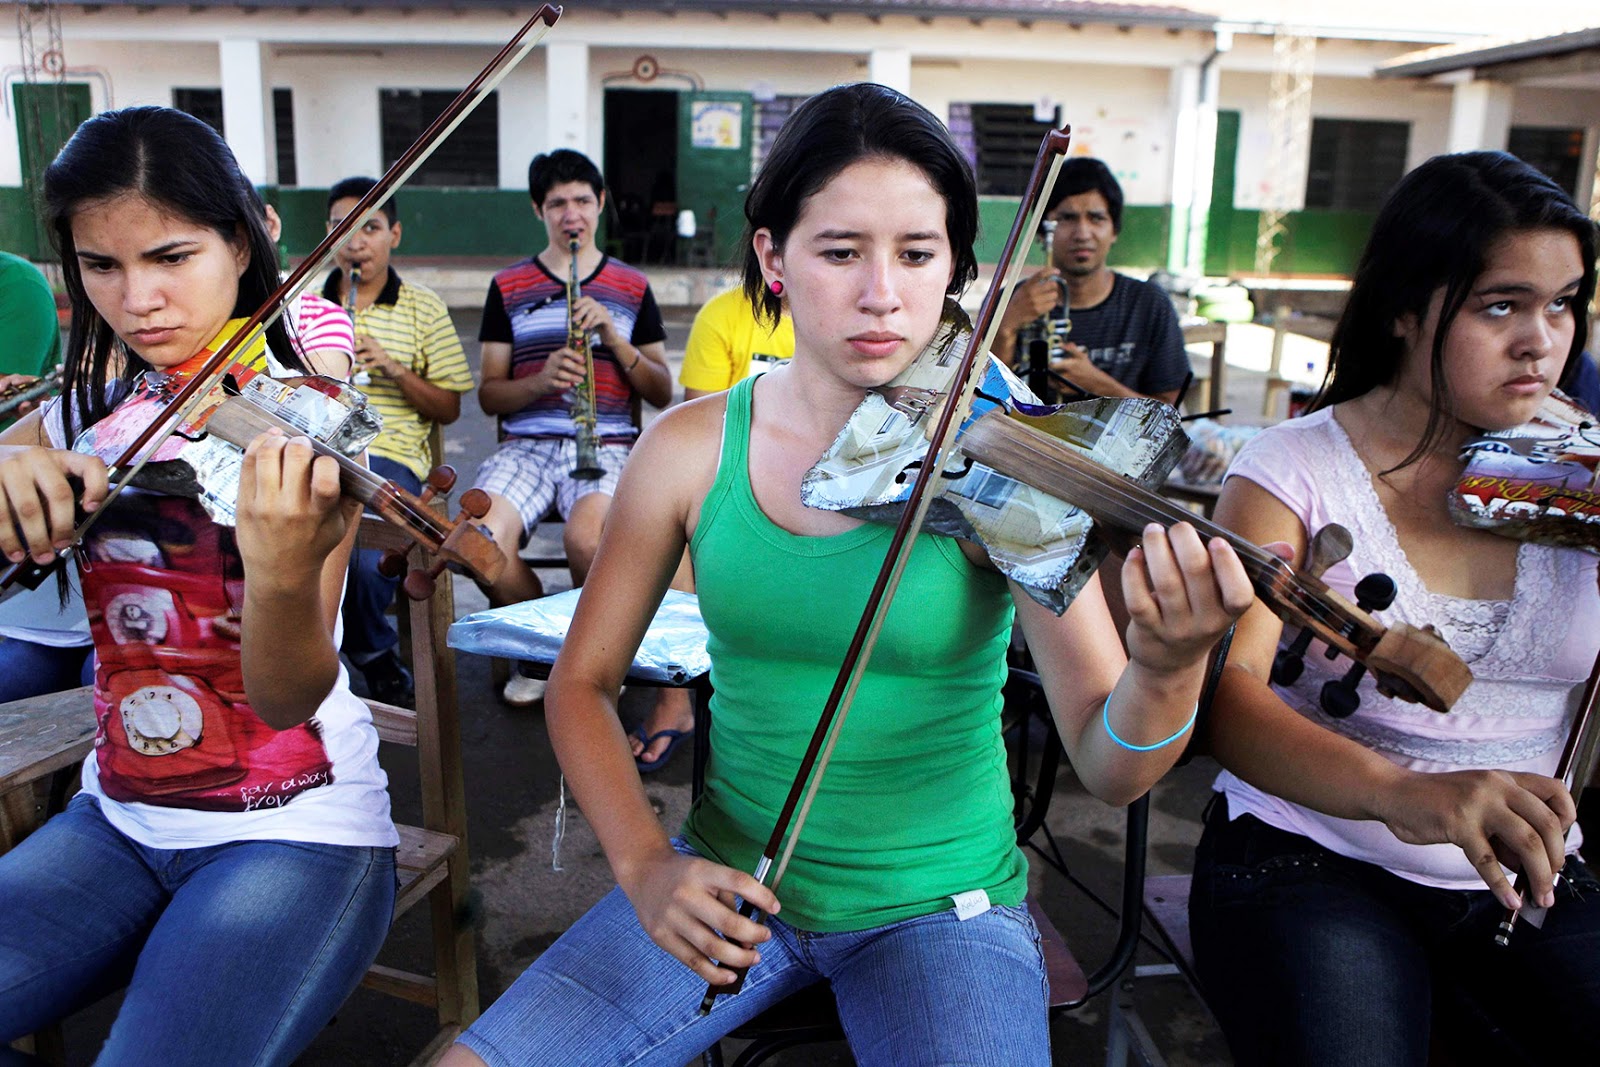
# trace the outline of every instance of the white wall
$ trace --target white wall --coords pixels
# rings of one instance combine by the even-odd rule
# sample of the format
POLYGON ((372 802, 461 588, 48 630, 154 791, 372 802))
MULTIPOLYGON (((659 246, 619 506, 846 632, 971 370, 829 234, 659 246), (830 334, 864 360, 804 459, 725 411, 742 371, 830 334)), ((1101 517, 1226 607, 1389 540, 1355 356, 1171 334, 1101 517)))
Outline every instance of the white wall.
POLYGON ((1166 69, 1149 67, 1097 67, 1090 72, 1078 64, 1032 62, 962 61, 947 65, 919 64, 913 60, 912 94, 936 113, 947 117, 949 105, 956 102, 1031 104, 1046 96, 1059 105, 1062 121, 1072 126, 1072 154, 1094 155, 1106 161, 1122 184, 1127 202, 1138 204, 1163 204, 1171 197, 1171 157, 1170 74, 1166 69))
MULTIPOLYGON (((1312 84, 1311 117, 1411 122, 1407 169, 1444 149, 1450 109, 1449 88, 1398 82, 1326 77, 1317 77, 1312 84)), ((1223 74, 1218 108, 1241 112, 1234 206, 1256 210, 1264 205, 1264 177, 1270 141, 1268 107, 1270 79, 1266 74, 1223 74)), ((1304 188, 1295 192, 1292 207, 1303 207, 1304 188)))
MULTIPOLYGON (((353 174, 378 175, 382 170, 379 112, 379 89, 427 89, 457 92, 474 77, 488 56, 459 46, 350 47, 340 51, 310 51, 302 46, 279 46, 273 61, 273 86, 293 88, 299 185, 319 187, 353 174)), ((528 160, 543 148, 545 120, 545 73, 543 58, 536 49, 498 88, 500 186, 514 188, 525 186, 528 160)))

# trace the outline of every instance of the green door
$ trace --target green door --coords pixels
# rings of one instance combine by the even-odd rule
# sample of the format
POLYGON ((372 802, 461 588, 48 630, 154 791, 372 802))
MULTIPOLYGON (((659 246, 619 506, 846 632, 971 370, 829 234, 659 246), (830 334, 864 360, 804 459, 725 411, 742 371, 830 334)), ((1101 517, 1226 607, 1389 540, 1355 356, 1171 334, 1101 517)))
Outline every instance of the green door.
POLYGON ((17 232, 7 232, 8 243, 14 238, 18 246, 15 250, 18 254, 42 260, 55 258, 40 210, 43 172, 69 137, 91 115, 90 86, 84 83, 57 83, 33 84, 18 82, 13 84, 13 112, 16 116, 24 192, 31 225, 22 224, 17 232))
POLYGON ((677 187, 679 207, 694 210, 698 232, 694 241, 679 241, 680 261, 697 262, 695 253, 709 251, 716 265, 729 264, 738 253, 743 227, 743 203, 751 176, 754 103, 750 93, 723 91, 684 92, 679 95, 679 141, 677 187))
POLYGON ((1217 129, 1215 147, 1212 191, 1209 207, 1205 246, 1205 273, 1211 276, 1228 276, 1232 274, 1232 245, 1235 210, 1236 171, 1240 125, 1240 111, 1219 110, 1217 114, 1217 129))

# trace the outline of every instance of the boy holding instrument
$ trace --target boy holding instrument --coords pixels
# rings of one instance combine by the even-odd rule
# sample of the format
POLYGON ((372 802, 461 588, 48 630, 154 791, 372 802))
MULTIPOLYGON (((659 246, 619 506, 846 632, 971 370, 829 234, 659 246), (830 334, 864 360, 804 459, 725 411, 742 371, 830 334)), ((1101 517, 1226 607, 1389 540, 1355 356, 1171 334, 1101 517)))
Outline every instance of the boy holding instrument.
MULTIPOLYGON (((392 196, 350 239, 337 256, 339 268, 330 274, 323 288, 323 297, 354 312, 356 369, 367 373, 367 383, 359 386, 384 420, 384 430, 368 451, 371 470, 415 493, 436 461, 430 454, 429 439, 435 425, 449 425, 460 416, 460 397, 475 384, 444 301, 429 288, 402 280, 389 262, 402 237, 396 201, 392 196), (350 279, 357 271, 360 279, 351 300, 350 279)), ((412 681, 398 654, 398 634, 385 615, 399 582, 378 572, 379 551, 357 550, 343 607, 345 628, 342 650, 364 674, 372 697, 395 705, 410 703, 412 681)), ((353 177, 337 182, 328 193, 328 226, 335 226, 376 183, 371 178, 353 177)))
MULTIPOLYGON (((575 585, 582 585, 592 560, 619 475, 638 430, 634 407, 639 398, 663 408, 671 401, 672 385, 665 352, 665 329, 645 274, 601 252, 595 238, 607 195, 599 168, 579 152, 562 149, 535 157, 528 171, 533 214, 545 225, 545 249, 498 272, 488 288, 481 328, 483 380, 478 399, 484 412, 499 419, 502 444, 482 465, 474 485, 490 493, 492 505, 485 522, 509 560, 504 576, 489 592, 493 604, 511 604, 543 595, 542 585, 517 553, 527 535, 554 504, 565 522, 564 546, 575 585), (572 409, 576 388, 592 372, 596 440, 580 443, 572 409), (574 477, 580 444, 595 449, 600 477, 574 477), (574 350, 567 339, 575 331, 590 338, 589 354, 574 350), (568 305, 568 286, 575 275, 581 295, 568 305)), ((515 672, 502 693, 508 705, 526 708, 542 699, 543 683, 515 672)))

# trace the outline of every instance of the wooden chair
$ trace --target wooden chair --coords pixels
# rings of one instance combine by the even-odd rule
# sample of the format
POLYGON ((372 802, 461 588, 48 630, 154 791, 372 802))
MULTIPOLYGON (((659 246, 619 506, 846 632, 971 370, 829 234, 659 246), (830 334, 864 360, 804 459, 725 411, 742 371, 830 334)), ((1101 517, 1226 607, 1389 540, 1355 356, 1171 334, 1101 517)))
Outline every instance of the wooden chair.
MULTIPOLYGON (((455 616, 452 584, 446 576, 426 602, 404 601, 402 612, 408 621, 417 705, 416 711, 367 700, 380 740, 417 749, 421 796, 422 827, 396 825, 401 839, 396 856, 398 884, 395 919, 426 899, 431 916, 434 974, 427 975, 374 964, 361 984, 436 1010, 441 1030, 412 1062, 423 1065, 435 1060, 480 1013, 474 935, 466 904, 470 875, 454 653, 446 643, 446 633, 455 616)), ((82 688, 0 705, 0 852, 12 846, 37 825, 37 786, 54 779, 44 814, 60 810, 73 769, 92 749, 95 726, 92 689, 82 688)), ((410 550, 414 544, 400 531, 376 518, 363 517, 358 543, 364 548, 410 550)), ((46 1033, 35 1046, 48 1062, 60 1062, 58 1038, 46 1033)))
MULTIPOLYGON (((381 741, 411 746, 417 750, 421 795, 422 827, 396 826, 402 839, 396 855, 398 882, 395 919, 426 898, 430 910, 435 973, 431 976, 374 964, 361 984, 435 1009, 441 1030, 413 1062, 431 1064, 480 1013, 474 934, 466 906, 470 875, 454 652, 446 644, 446 633, 455 616, 452 584, 447 573, 436 583, 433 595, 423 602, 402 598, 409 624, 416 711, 367 700, 381 741)), ((401 531, 378 519, 363 516, 358 543, 361 548, 410 550, 415 546, 401 531)))
MULTIPOLYGON (((1117 940, 1105 964, 1087 976, 1055 925, 1033 899, 1027 900, 1029 911, 1039 929, 1049 984, 1051 1014, 1077 1008, 1112 985, 1134 956, 1140 933, 1139 889, 1143 885, 1149 798, 1147 794, 1128 806, 1122 902, 1117 940)), ((1008 732, 1017 738, 1012 754, 1012 780, 1018 841, 1056 866, 1058 850, 1055 861, 1032 839, 1042 831, 1063 751, 1036 674, 1013 666, 1006 687, 1008 732), (1043 715, 1044 742, 1034 754, 1028 740, 1031 724, 1043 715)), ((729 1033, 728 1038, 750 1041, 732 1067, 753 1067, 781 1051, 798 1045, 845 1039, 829 985, 820 982, 792 996, 729 1033)), ((699 702, 696 709, 695 786, 698 793, 709 752, 710 723, 708 702, 699 702)), ((703 1056, 705 1067, 722 1067, 721 1046, 713 1046, 703 1056)))

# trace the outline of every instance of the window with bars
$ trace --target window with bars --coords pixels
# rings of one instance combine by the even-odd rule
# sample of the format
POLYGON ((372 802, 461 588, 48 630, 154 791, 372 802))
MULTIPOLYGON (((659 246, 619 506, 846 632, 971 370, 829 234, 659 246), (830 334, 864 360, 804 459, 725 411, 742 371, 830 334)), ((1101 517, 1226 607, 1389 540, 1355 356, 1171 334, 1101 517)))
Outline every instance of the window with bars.
MULTIPOLYGON (((1019 196, 1024 192, 1043 138, 1052 128, 1051 123, 1036 121, 1032 104, 972 104, 970 108, 970 138, 975 150, 978 192, 983 195, 1019 196)), ((952 133, 957 120, 954 106, 952 112, 952 133)))
POLYGON ((225 137, 226 133, 224 126, 222 92, 221 88, 174 87, 172 91, 172 107, 201 120, 225 137))
POLYGON ((1533 127, 1520 126, 1510 128, 1507 151, 1547 175, 1570 194, 1576 195, 1584 138, 1584 129, 1533 127))
POLYGON ((1410 128, 1410 123, 1401 122, 1315 118, 1312 125, 1305 204, 1308 209, 1376 210, 1392 187, 1405 174, 1410 128))
POLYGON ((297 161, 295 149, 293 106, 292 90, 288 88, 273 88, 272 95, 275 146, 277 169, 277 181, 280 186, 297 186, 297 161))
MULTIPOLYGON (((411 178, 411 183, 428 186, 497 186, 499 181, 498 150, 498 95, 497 91, 491 93, 469 117, 458 126, 411 178)), ((388 169, 444 109, 457 93, 449 90, 381 89, 380 94, 380 118, 383 167, 388 169)))

